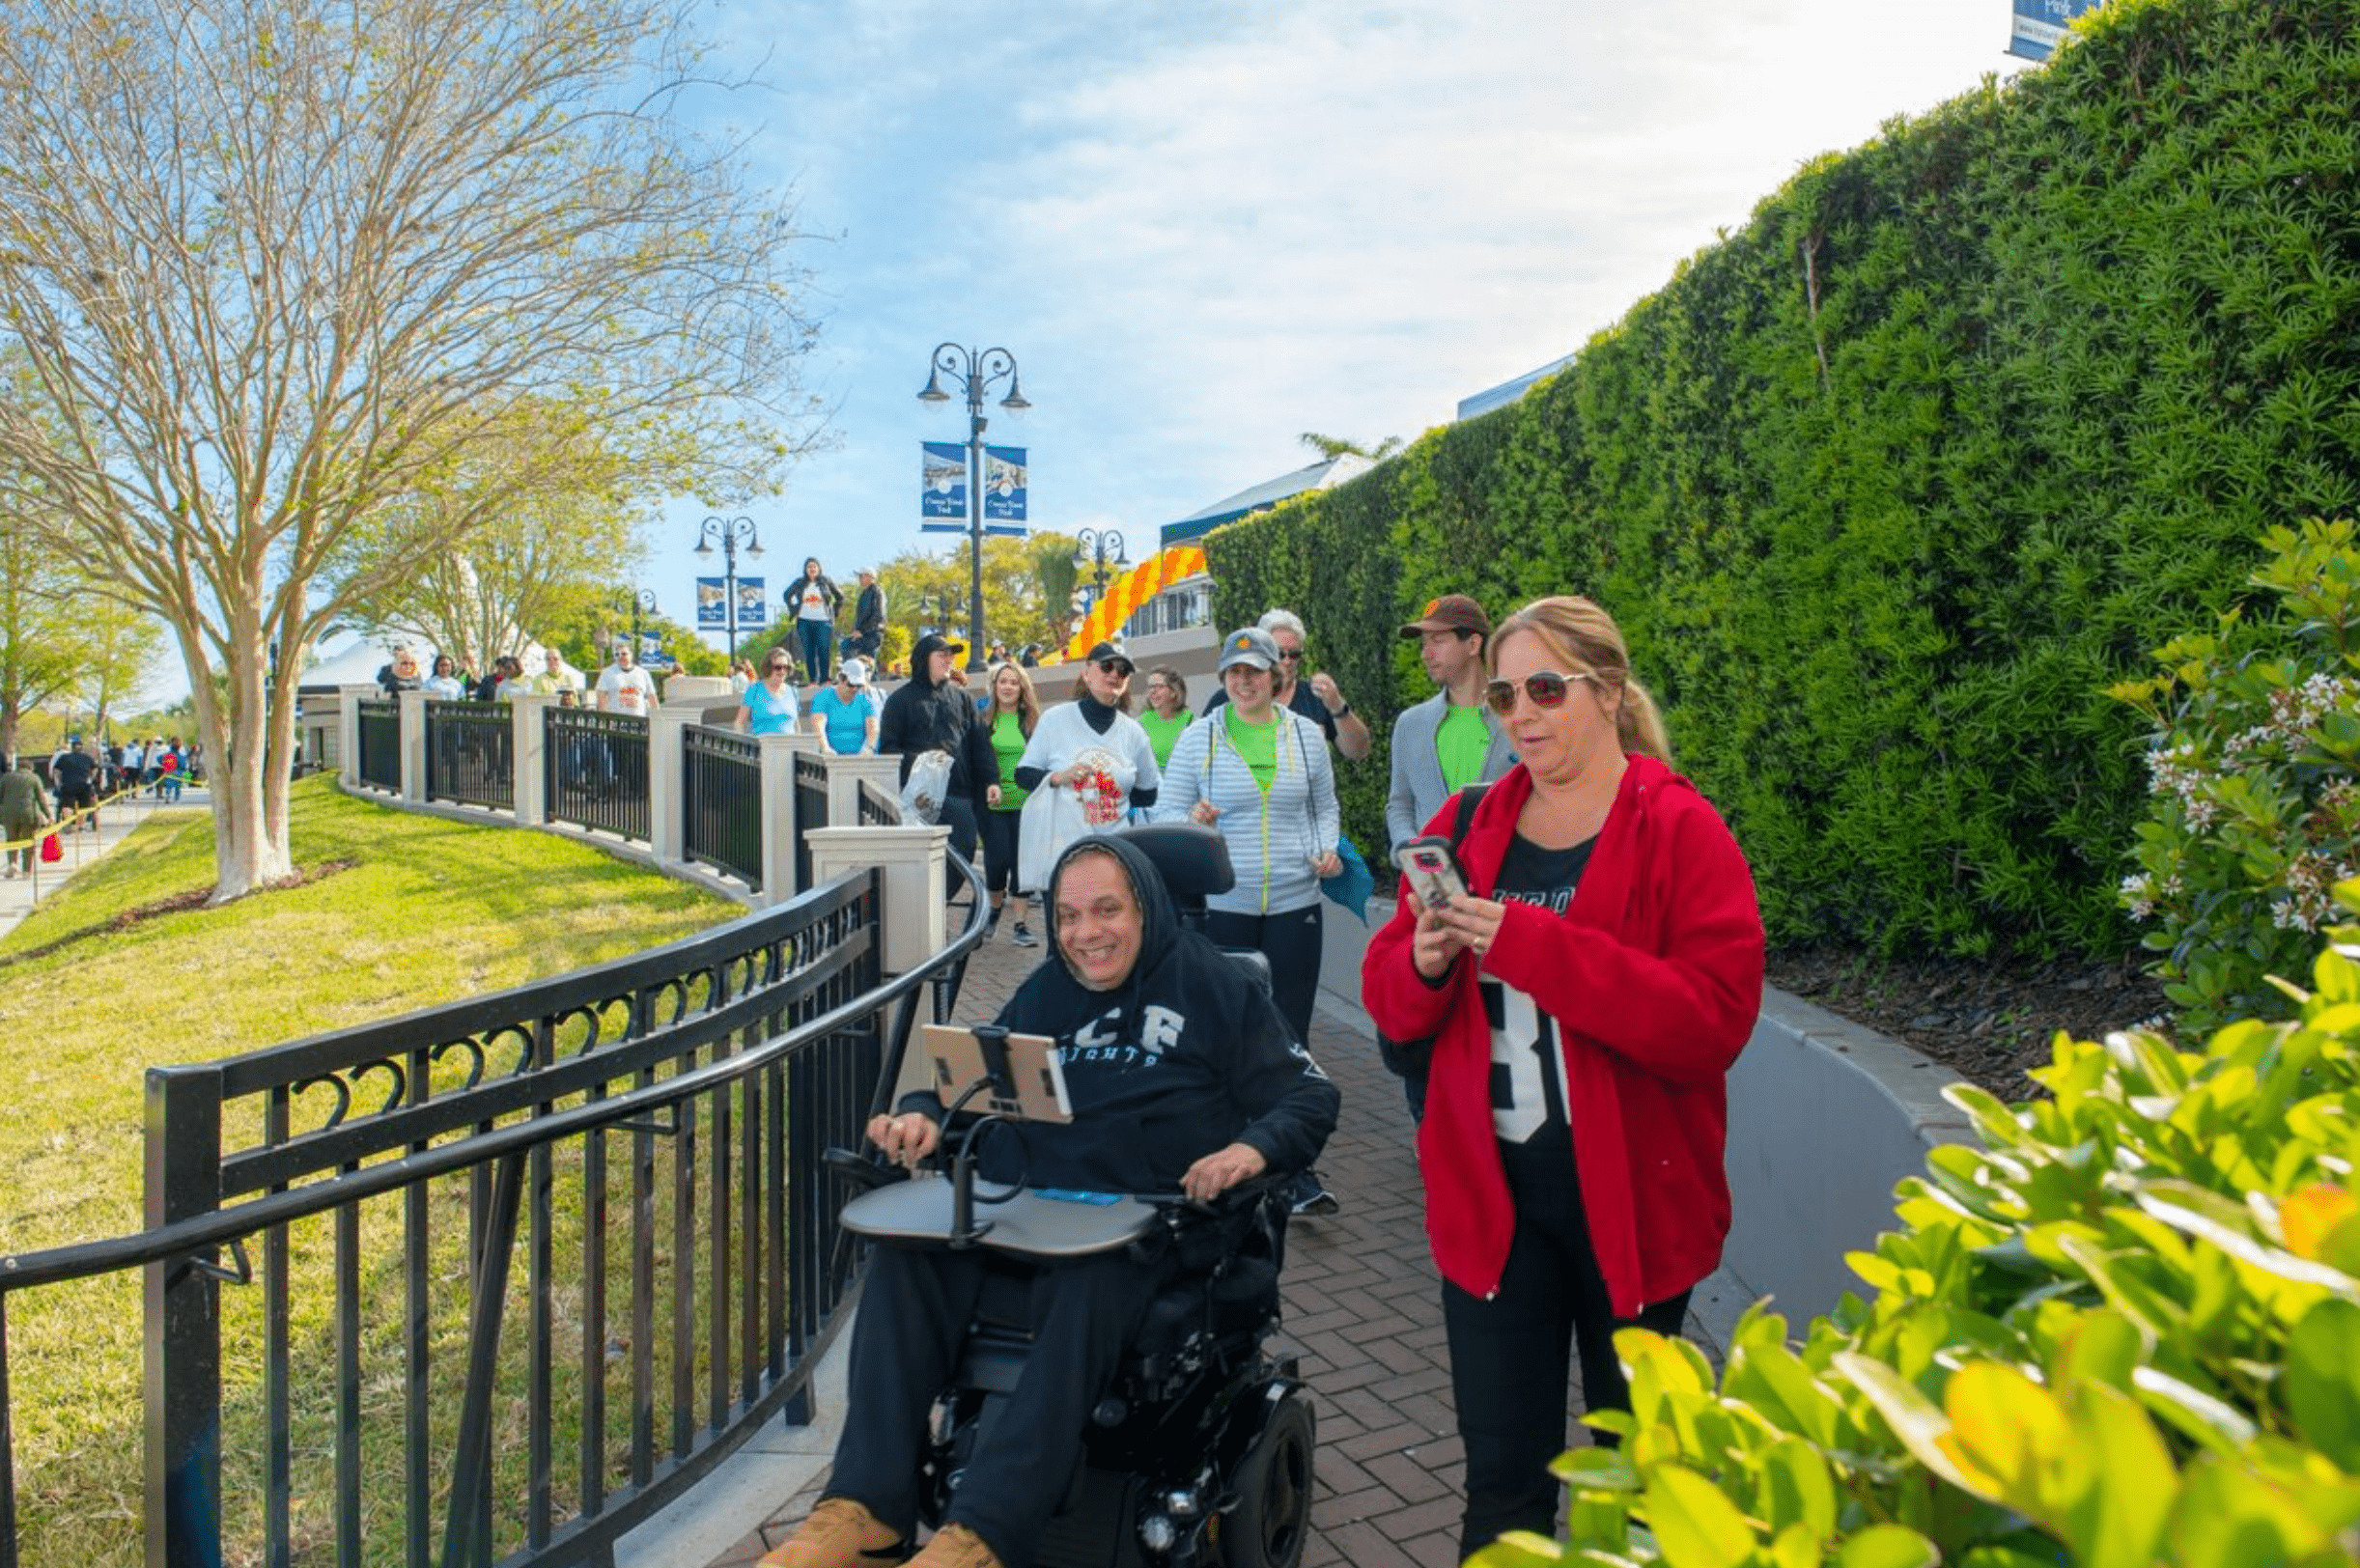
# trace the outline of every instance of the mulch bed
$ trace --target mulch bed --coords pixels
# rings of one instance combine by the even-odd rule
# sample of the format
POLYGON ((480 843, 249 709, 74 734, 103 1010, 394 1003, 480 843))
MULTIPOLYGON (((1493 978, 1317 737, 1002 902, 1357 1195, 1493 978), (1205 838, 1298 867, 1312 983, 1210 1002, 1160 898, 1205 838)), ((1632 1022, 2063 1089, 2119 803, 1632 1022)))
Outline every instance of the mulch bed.
POLYGON ((2159 1017, 2169 1010, 2159 983, 2144 971, 2139 953, 2115 963, 2081 960, 1983 961, 1963 959, 1883 960, 1853 950, 1815 948, 1771 953, 1768 983, 1904 1042, 2005 1100, 2015 1102, 2043 1092, 2023 1074, 2050 1061, 2052 1040, 2059 1030, 2085 1041, 2159 1017))
MULTIPOLYGON (((123 910, 98 924, 70 932, 48 942, 0 958, 0 967, 40 958, 78 941, 127 930, 163 915, 202 908, 211 899, 212 884, 123 910)), ((359 861, 349 856, 327 859, 311 868, 297 868, 292 875, 264 883, 257 891, 274 891, 303 886, 355 866, 359 861)))

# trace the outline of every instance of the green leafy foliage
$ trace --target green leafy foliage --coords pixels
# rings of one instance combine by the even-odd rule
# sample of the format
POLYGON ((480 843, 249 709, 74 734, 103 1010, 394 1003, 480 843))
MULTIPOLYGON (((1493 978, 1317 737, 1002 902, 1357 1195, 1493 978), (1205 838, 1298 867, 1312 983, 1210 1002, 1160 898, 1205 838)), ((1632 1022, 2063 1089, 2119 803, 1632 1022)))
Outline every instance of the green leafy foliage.
POLYGON ((1306 615, 1318 659, 1368 714, 1380 750, 1341 779, 1349 829, 1379 845, 1390 717, 1431 688, 1391 630, 1436 593, 1471 592, 1498 615, 1544 593, 1582 592, 1603 602, 1626 631, 1638 674, 1663 701, 1678 762, 1728 815, 1753 864, 1773 937, 1948 952, 2118 950, 2130 937, 2116 888, 2147 801, 2135 714, 2103 688, 2141 674, 2157 627, 2202 625, 2246 602, 2249 541, 2285 518, 2360 510, 2360 270, 2350 110, 2360 96, 2360 9, 2347 0, 2119 0, 2092 15, 2052 64, 2003 91, 1990 83, 1850 153, 1814 161, 1519 403, 1427 434, 1364 477, 1217 530, 1206 542, 1222 627, 1283 603, 1306 615))
MULTIPOLYGON (((1619 1450, 1577 1449, 1558 1464, 1573 1499, 1567 1542, 1517 1538, 1475 1558, 1489 1568, 1553 1562, 1704 1568, 1915 1568, 1939 1562, 1977 1568, 2235 1568, 2348 1563, 2360 1518, 2360 928, 2336 930, 2288 1022, 2237 1021, 2190 1053, 2149 1032, 2056 1043, 2051 1065, 2034 1073, 2051 1098, 2010 1106, 1971 1086, 1948 1091, 1976 1126, 1976 1142, 1940 1147, 1897 1189, 1899 1228, 1850 1260, 1873 1296, 1850 1296, 1790 1341, 1785 1321, 1758 1304, 1736 1327, 1717 1384, 1693 1347, 1636 1330, 1615 1336, 1631 1379, 1632 1411, 1590 1417, 1624 1437, 1619 1450)), ((2360 910, 2360 881, 2334 889, 2346 910, 2360 910)))
POLYGON ((2271 557, 2253 581, 2278 601, 2273 611, 2249 620, 2232 611, 2220 617, 2214 631, 2179 636, 2156 651, 2157 675, 2114 686, 2110 693, 2146 714, 2156 730, 2148 756, 2151 799, 2133 853, 2139 869, 2121 882, 2120 894, 2135 919, 2153 921, 2144 944, 2157 953, 2168 994, 2197 1029, 2216 1027, 2232 1015, 2284 1017, 2290 1005, 2269 977, 2299 973, 2331 909, 2330 887, 2353 875, 2360 818, 2360 557, 2351 521, 2313 521, 2299 529, 2276 528, 2263 537, 2271 557))

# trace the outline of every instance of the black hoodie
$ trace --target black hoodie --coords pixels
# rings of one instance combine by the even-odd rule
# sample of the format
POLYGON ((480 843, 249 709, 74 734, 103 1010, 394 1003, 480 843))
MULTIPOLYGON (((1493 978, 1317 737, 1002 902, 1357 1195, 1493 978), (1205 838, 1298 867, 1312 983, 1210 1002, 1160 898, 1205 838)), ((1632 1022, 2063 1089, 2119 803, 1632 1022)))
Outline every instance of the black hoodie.
MULTIPOLYGON (((1102 1191, 1172 1192, 1194 1161, 1236 1140, 1256 1148, 1274 1171, 1307 1169, 1335 1128, 1341 1099, 1335 1087, 1299 1046, 1266 993, 1202 936, 1182 929, 1162 879, 1145 854, 1117 834, 1087 836, 1058 856, 1044 902, 1051 952, 1003 1008, 997 1021, 1015 1032, 1052 1036, 1058 1044, 1075 1120, 1070 1124, 1002 1124, 984 1135, 978 1167, 993 1180, 1102 1191), (1087 990, 1070 969, 1058 944, 1054 888, 1077 854, 1114 854, 1128 875, 1144 915, 1140 956, 1125 983, 1110 991, 1087 990)), ((940 1118, 941 1106, 928 1095, 905 1103, 940 1118)))
MULTIPOLYGON (((956 645, 939 634, 929 634, 918 641, 912 654, 912 678, 886 697, 880 718, 878 747, 880 754, 900 756, 900 779, 906 784, 914 757, 928 750, 945 750, 953 757, 947 794, 971 799, 981 808, 986 786, 997 783, 997 766, 987 728, 979 721, 971 696, 948 678, 938 684, 928 680, 932 653, 956 645)), ((964 855, 964 847, 952 847, 964 855)))

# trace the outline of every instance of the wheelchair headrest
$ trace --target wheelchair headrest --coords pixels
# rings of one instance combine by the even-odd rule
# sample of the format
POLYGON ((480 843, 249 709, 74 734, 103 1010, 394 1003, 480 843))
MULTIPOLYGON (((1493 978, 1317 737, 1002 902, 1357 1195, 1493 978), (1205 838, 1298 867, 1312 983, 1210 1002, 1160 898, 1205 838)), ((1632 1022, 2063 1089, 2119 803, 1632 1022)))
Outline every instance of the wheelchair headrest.
POLYGON ((1193 823, 1160 823, 1131 826, 1117 830, 1118 834, 1145 854, 1157 869, 1175 903, 1184 910, 1200 904, 1206 896, 1230 890, 1235 877, 1224 840, 1215 828, 1193 823))

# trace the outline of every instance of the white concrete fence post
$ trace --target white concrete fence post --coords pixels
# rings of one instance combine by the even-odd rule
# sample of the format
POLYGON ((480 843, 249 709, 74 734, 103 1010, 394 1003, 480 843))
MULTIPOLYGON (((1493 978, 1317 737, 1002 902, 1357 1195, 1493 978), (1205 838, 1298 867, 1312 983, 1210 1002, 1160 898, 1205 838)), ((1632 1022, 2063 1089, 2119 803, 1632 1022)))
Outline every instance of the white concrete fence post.
POLYGON ((378 686, 353 684, 339 686, 340 701, 338 715, 338 776, 340 784, 347 790, 358 789, 360 781, 360 724, 359 702, 381 695, 378 686))
POLYGON ((846 872, 875 866, 883 873, 885 923, 881 960, 886 974, 900 974, 916 967, 943 946, 946 939, 947 846, 951 831, 946 826, 831 826, 807 833, 815 886, 846 872))
POLYGON ((888 797, 897 796, 900 788, 899 756, 867 755, 829 757, 829 821, 831 826, 856 826, 859 824, 859 791, 862 780, 872 781, 888 797))
POLYGON ((410 690, 399 692, 401 749, 401 798, 414 802, 425 802, 428 793, 425 711, 427 696, 423 691, 410 690))
POLYGON ((509 698, 512 722, 512 800, 517 822, 521 826, 541 826, 548 822, 546 765, 547 734, 546 712, 558 706, 559 698, 553 693, 519 693, 509 698))
POLYGON ((786 902, 801 890, 796 881, 796 852, 799 827, 794 783, 795 757, 800 753, 815 751, 821 746, 818 738, 800 733, 767 735, 757 739, 760 771, 758 790, 761 813, 761 847, 762 901, 766 906, 786 902))

